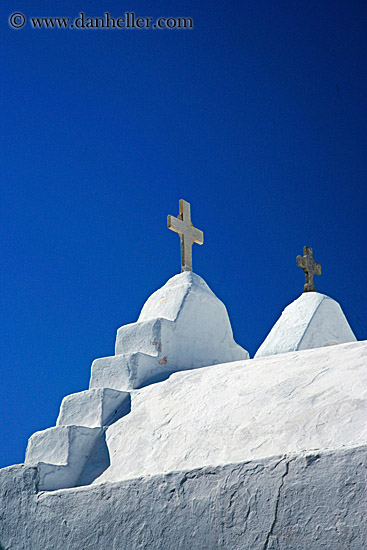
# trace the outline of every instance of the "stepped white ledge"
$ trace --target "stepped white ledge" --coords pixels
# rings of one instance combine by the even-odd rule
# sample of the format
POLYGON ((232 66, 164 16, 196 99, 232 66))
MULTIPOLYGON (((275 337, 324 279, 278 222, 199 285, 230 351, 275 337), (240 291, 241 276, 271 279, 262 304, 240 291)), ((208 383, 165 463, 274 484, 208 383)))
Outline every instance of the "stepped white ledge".
POLYGON ((56 423, 57 426, 67 426, 74 425, 83 426, 91 428, 107 426, 122 417, 129 410, 130 396, 128 392, 117 391, 109 388, 97 388, 80 392, 66 396, 62 401, 60 409, 60 413, 56 423))
POLYGON ((90 389, 97 388, 112 388, 119 391, 130 390, 140 387, 144 382, 149 380, 154 377, 157 373, 164 373, 164 365, 159 364, 160 358, 142 353, 133 353, 131 354, 123 354, 97 359, 92 363, 91 370, 90 389))
MULTIPOLYGON (((103 428, 90 428, 82 426, 58 426, 34 433, 29 440, 26 453, 25 463, 29 465, 38 465, 40 478, 39 485, 40 490, 55 490, 61 488, 73 487, 77 485, 78 481, 99 438, 103 436, 104 432, 103 428)), ((103 472, 109 462, 105 461, 104 467, 100 469, 99 473, 103 472)))
POLYGON ((340 306, 335 300, 323 294, 316 292, 308 292, 302 294, 299 298, 286 307, 255 355, 255 358, 301 350, 310 349, 357 341, 340 306))

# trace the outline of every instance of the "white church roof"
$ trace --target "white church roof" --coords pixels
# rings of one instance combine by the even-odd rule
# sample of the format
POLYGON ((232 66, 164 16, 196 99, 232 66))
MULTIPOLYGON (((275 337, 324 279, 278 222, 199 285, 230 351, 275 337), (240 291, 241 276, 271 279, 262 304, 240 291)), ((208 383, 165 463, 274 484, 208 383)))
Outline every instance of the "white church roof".
POLYGON ((115 356, 96 360, 93 364, 90 389, 64 398, 56 427, 36 433, 29 439, 25 463, 39 465, 39 489, 48 490, 130 478, 190 468, 231 463, 308 450, 352 447, 366 443, 367 377, 367 342, 356 342, 328 347, 319 347, 355 339, 339 305, 328 297, 315 292, 306 293, 287 308, 260 349, 273 356, 248 360, 248 353, 235 343, 226 308, 199 276, 191 272, 185 272, 172 278, 148 299, 137 322, 120 328, 117 334, 115 356), (153 383, 158 375, 170 376, 167 380, 153 383))
POLYGON ((128 390, 137 388, 169 373, 179 370, 184 370, 248 358, 248 352, 234 341, 231 325, 225 305, 216 296, 200 276, 191 272, 184 272, 169 279, 164 286, 152 294, 145 304, 137 322, 126 325, 117 330, 115 356, 99 359, 93 362, 90 388, 108 387, 118 390, 128 390))
POLYGON ((271 330, 267 337, 258 350, 255 356, 256 358, 293 351, 310 349, 355 341, 356 339, 340 306, 336 301, 325 295, 317 292, 306 292, 285 308, 281 316, 271 330))

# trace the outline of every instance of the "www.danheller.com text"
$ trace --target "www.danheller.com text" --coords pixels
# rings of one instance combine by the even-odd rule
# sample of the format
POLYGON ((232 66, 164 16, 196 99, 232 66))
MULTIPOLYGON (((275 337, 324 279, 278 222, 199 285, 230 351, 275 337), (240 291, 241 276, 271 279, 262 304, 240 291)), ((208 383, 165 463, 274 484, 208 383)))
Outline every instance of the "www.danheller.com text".
POLYGON ((80 12, 78 16, 74 18, 69 17, 35 16, 27 16, 20 12, 15 12, 9 16, 9 23, 12 28, 17 29, 23 28, 28 22, 32 28, 37 29, 45 28, 50 29, 54 28, 61 29, 160 29, 192 29, 194 26, 193 17, 164 17, 138 16, 133 12, 126 12, 123 16, 113 17, 109 12, 105 12, 103 16, 95 17, 87 16, 84 12, 80 12))

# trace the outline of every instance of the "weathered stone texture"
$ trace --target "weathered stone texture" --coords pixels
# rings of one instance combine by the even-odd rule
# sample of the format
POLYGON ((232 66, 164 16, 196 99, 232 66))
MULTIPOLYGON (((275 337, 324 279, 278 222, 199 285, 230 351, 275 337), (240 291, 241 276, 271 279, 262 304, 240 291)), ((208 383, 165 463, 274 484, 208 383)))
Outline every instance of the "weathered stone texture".
POLYGON ((73 489, 37 493, 37 467, 13 466, 0 471, 1 506, 0 547, 4 550, 90 550, 94 549, 129 550, 141 549, 158 550, 214 550, 218 549, 233 550, 309 550, 314 549, 361 550, 366 548, 367 538, 364 521, 367 515, 366 490, 366 446, 352 449, 278 457, 259 461, 198 469, 73 489))

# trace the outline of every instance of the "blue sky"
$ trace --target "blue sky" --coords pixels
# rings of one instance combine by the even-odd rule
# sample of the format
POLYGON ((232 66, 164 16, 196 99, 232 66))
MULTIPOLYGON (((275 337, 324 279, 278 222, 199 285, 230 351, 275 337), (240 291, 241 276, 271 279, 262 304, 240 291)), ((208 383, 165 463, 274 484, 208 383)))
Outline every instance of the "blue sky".
POLYGON ((35 431, 54 426, 62 397, 87 388, 93 359, 113 354, 116 330, 121 325, 135 321, 146 298, 180 270, 179 237, 167 229, 167 214, 177 215, 179 198, 190 201, 194 225, 204 231, 204 246, 193 246, 194 269, 226 304, 237 342, 254 354, 283 309, 303 292, 304 274, 295 264, 305 245, 313 246, 315 259, 322 264, 323 275, 316 278, 316 289, 339 301, 358 339, 367 339, 366 232, 367 4, 359 0, 277 2, 265 0, 217 2, 100 2, 32 2, 3 0, 1 7, 2 42, 1 193, 1 335, 2 363, 0 411, 0 467, 23 461, 28 437, 35 431), (8 26, 8 16, 16 11, 29 16, 78 16, 80 10, 91 16, 102 16, 106 10, 118 18, 128 11, 145 16, 192 16, 194 30, 82 30, 32 29, 29 24, 17 31, 8 26))

